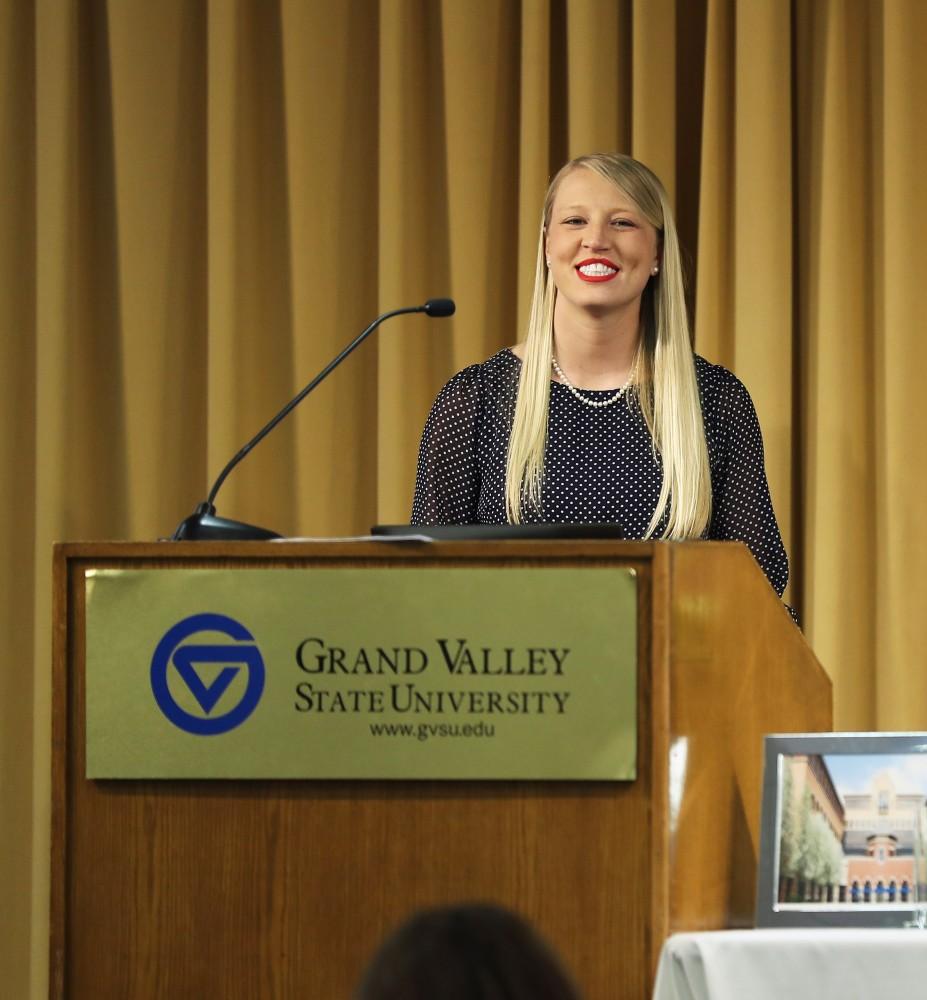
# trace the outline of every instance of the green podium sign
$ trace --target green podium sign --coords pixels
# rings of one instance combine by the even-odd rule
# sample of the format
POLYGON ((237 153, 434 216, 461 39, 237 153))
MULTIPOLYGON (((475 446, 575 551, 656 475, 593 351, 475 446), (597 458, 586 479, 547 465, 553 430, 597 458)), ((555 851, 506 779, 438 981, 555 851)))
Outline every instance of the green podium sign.
POLYGON ((637 587, 634 571, 626 568, 394 568, 317 567, 297 569, 179 570, 88 570, 86 577, 87 778, 550 779, 629 780, 636 776, 637 587))

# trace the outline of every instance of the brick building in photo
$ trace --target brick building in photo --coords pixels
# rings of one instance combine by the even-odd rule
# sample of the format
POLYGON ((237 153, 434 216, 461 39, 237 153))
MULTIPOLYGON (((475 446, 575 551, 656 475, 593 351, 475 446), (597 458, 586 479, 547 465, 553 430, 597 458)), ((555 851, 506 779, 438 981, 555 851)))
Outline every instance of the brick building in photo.
POLYGON ((924 881, 924 839, 927 834, 927 801, 922 793, 898 792, 890 773, 882 772, 874 778, 868 790, 862 793, 849 793, 844 796, 846 828, 843 845, 846 862, 845 883, 849 900, 855 902, 909 902, 918 898, 917 884, 924 881))
POLYGON ((890 769, 875 773, 862 792, 838 789, 824 756, 795 754, 787 758, 783 789, 780 853, 779 901, 870 904, 907 903, 927 900, 927 797, 923 792, 899 791, 890 769))

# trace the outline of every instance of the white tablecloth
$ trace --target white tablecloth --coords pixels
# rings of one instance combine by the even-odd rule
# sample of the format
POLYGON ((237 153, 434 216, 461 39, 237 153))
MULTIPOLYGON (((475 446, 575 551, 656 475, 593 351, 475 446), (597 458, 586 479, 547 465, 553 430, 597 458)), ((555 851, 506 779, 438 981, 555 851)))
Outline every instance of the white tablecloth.
POLYGON ((901 929, 766 929, 747 931, 723 931, 674 935, 664 944, 658 968, 653 1000, 846 1000, 889 1000, 893 998, 927 998, 927 930, 901 929))

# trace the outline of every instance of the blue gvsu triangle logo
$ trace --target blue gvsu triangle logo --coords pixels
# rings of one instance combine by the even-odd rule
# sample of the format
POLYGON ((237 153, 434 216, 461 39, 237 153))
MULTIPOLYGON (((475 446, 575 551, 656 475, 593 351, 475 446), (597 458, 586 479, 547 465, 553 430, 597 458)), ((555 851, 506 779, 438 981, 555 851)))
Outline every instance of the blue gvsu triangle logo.
POLYGON ((250 632, 234 619, 221 614, 203 613, 185 618, 169 629, 157 645, 151 662, 150 681, 156 702, 167 719, 180 729, 196 735, 216 735, 235 729, 251 715, 261 698, 265 681, 265 666, 259 650, 250 632), (194 714, 180 705, 171 690, 171 671, 175 672, 173 680, 186 686, 202 713, 194 714), (242 670, 248 671, 242 694, 231 706, 223 697, 242 670), (187 641, 208 632, 209 640, 203 642, 187 641), (230 642, 216 642, 216 633, 228 636, 230 642))

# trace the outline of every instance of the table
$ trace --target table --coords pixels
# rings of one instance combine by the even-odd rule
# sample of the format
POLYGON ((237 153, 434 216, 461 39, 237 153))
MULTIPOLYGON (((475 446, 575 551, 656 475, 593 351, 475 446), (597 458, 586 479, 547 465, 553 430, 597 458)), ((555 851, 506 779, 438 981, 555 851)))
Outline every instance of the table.
POLYGON ((927 997, 927 931, 914 929, 816 929, 800 928, 674 934, 663 946, 657 973, 653 1000, 857 1000, 878 1000, 895 997, 927 997))

